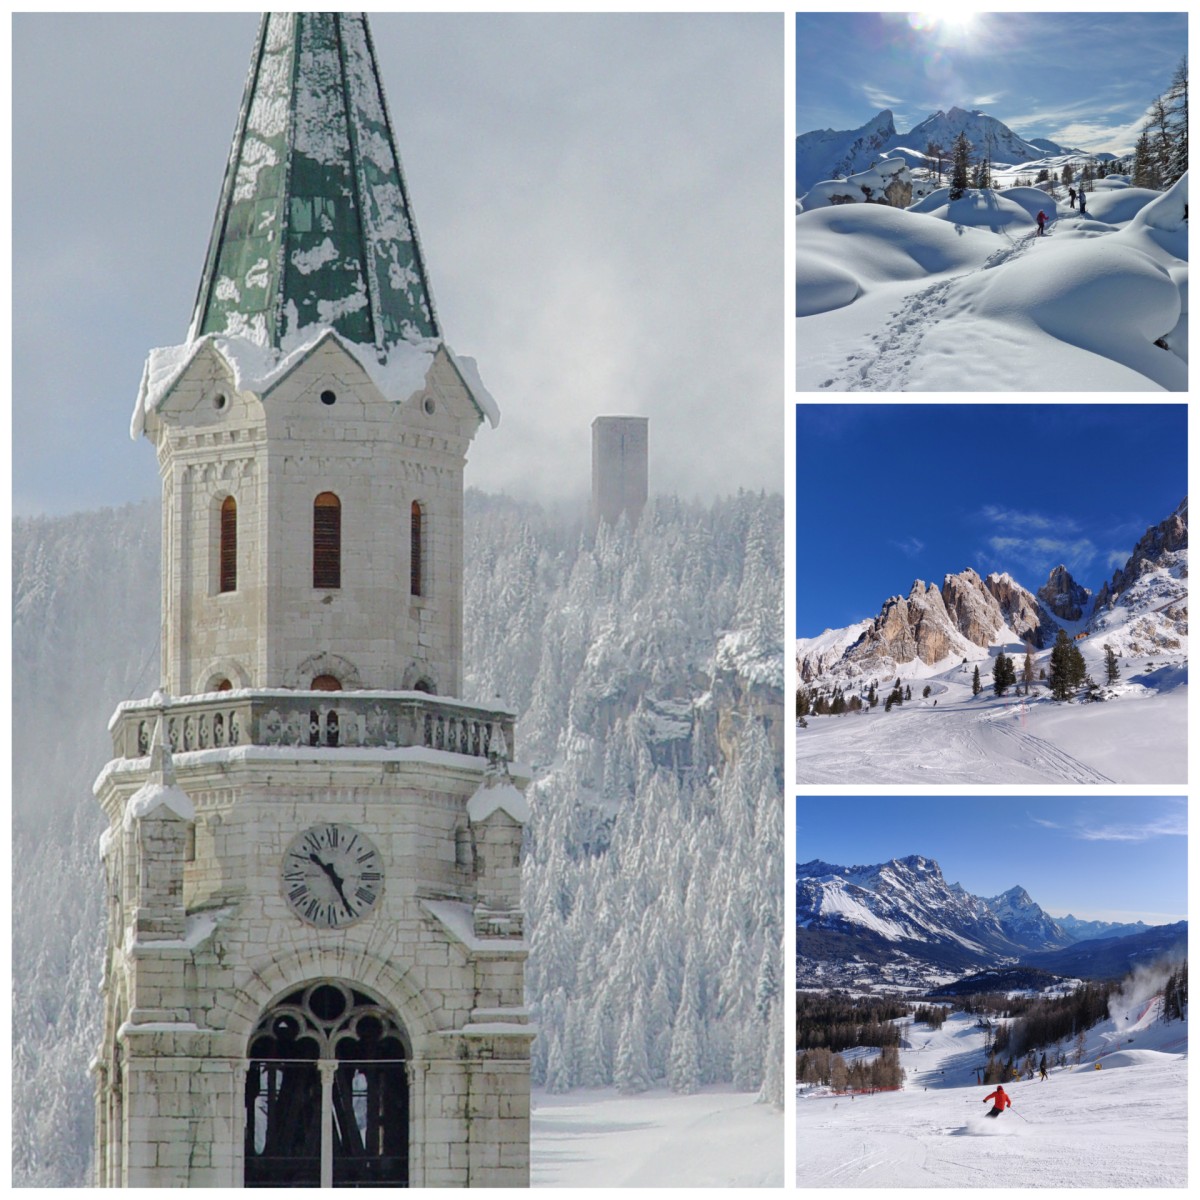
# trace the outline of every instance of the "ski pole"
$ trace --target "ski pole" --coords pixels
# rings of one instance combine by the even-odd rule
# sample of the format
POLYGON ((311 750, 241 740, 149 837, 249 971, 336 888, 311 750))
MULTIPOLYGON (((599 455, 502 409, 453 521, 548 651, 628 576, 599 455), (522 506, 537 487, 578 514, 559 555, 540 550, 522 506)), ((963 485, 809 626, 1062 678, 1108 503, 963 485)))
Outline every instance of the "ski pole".
POLYGON ((1024 1118, 1022 1114, 1010 1106, 1009 1110, 1019 1117, 1027 1123, 1029 1123, 1026 1118, 1024 1118))

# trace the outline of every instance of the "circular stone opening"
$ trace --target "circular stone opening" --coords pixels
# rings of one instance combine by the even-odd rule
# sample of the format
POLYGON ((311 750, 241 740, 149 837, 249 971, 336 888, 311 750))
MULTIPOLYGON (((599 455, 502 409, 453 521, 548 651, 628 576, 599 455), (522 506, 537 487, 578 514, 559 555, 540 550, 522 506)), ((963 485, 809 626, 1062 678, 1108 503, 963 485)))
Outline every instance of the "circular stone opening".
POLYGON ((435 410, 435 402, 432 397, 426 396, 423 402, 423 408, 425 413, 429 415, 433 414, 435 410))
POLYGON ((213 397, 214 407, 219 411, 224 410, 226 407, 228 402, 227 397, 224 393, 219 393, 213 397))
POLYGON ((323 404, 329 406, 333 405, 336 401, 336 394, 331 390, 323 390, 320 396, 320 399, 323 404))

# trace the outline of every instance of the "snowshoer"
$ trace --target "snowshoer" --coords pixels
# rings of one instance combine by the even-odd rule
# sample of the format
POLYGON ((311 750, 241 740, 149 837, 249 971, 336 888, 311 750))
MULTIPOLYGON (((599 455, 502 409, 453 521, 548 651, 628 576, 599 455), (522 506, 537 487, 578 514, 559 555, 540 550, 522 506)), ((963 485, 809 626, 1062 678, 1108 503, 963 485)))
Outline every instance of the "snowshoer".
POLYGON ((1081 189, 1078 195, 1079 203, 1079 211, 1081 215, 1087 215, 1085 192, 1081 189))
POLYGON ((1076 200, 1076 191, 1072 186, 1069 190, 1070 206, 1073 210, 1075 208, 1076 200))
POLYGON ((1037 215, 1038 232, 1037 236, 1043 236, 1047 217, 1046 213, 1041 209, 1037 215))
POLYGON ((988 1117, 997 1117, 1003 1112, 1006 1107, 1011 1107, 1011 1100, 1004 1090, 1002 1085, 998 1085, 994 1092, 984 1098, 983 1103, 994 1100, 994 1107, 985 1115, 988 1117))
POLYGON ((1045 1052, 1041 1057, 1039 1068, 1041 1081, 1045 1081, 1048 1077, 1047 1068, 1047 1062, 1045 1052))

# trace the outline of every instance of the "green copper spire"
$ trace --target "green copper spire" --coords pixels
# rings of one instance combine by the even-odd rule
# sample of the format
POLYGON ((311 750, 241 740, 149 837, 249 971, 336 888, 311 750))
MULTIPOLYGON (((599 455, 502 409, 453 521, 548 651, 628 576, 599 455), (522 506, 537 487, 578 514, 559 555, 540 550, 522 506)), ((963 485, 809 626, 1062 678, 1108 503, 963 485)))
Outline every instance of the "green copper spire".
POLYGON ((441 338, 364 13, 268 13, 262 18, 188 340, 211 334, 241 337, 277 351, 317 327, 332 328, 349 342, 375 347, 382 358, 397 342, 441 338))

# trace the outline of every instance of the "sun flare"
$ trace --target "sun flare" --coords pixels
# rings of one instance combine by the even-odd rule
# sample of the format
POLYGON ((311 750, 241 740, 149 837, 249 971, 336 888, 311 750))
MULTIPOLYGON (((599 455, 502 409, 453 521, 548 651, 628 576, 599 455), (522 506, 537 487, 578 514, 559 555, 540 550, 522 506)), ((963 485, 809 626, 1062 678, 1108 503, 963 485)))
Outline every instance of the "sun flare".
POLYGON ((932 35, 944 43, 960 44, 969 40, 975 32, 979 19, 977 13, 969 10, 947 8, 910 14, 909 23, 914 30, 932 35))

